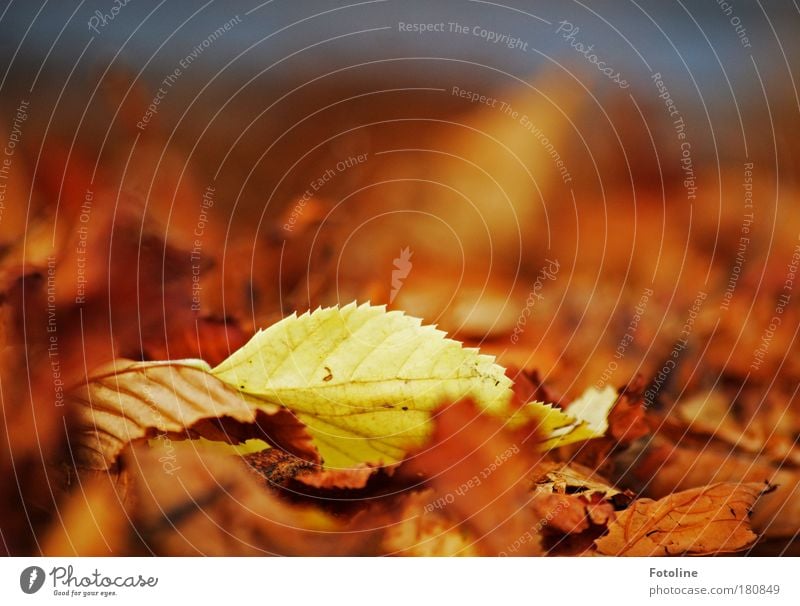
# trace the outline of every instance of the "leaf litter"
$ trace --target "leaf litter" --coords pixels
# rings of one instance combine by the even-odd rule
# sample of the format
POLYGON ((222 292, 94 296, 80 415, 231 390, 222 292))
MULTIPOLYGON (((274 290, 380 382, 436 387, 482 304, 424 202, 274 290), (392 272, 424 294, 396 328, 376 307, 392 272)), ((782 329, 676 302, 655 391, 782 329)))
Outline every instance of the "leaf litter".
POLYGON ((225 555, 242 554, 543 555, 694 555, 735 552, 751 548, 759 536, 750 516, 770 494, 775 475, 709 477, 706 485, 684 489, 680 483, 656 501, 614 482, 615 466, 649 434, 639 381, 618 390, 591 388, 563 406, 526 399, 525 394, 548 393, 530 383, 519 389, 492 357, 460 344, 414 318, 377 306, 354 304, 290 316, 261 332, 214 368, 200 359, 153 362, 118 361, 90 373, 86 382, 68 392, 69 444, 80 490, 65 490, 68 512, 90 507, 99 529, 82 542, 58 532, 48 540, 49 551, 225 555), (101 549, 102 526, 127 538, 101 549), (117 480, 101 482, 102 473, 117 480))

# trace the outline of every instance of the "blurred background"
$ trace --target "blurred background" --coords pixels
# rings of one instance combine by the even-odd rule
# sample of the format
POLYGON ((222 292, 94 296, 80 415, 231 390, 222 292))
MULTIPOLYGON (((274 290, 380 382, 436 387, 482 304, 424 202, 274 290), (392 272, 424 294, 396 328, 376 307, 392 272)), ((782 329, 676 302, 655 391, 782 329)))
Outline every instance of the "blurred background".
POLYGON ((623 386, 641 374, 652 408, 667 407, 692 393, 719 389, 741 411, 777 410, 770 422, 792 440, 798 437, 797 268, 800 257, 798 43, 800 10, 793 1, 610 2, 419 0, 162 2, 143 0, 32 2, 0 4, 0 240, 4 299, 3 400, 11 451, 41 453, 61 444, 59 394, 93 367, 117 356, 147 359, 202 357, 215 364, 241 345, 252 332, 294 311, 367 300, 406 311, 496 355, 507 368, 534 370, 560 394, 575 394, 590 385, 623 386))

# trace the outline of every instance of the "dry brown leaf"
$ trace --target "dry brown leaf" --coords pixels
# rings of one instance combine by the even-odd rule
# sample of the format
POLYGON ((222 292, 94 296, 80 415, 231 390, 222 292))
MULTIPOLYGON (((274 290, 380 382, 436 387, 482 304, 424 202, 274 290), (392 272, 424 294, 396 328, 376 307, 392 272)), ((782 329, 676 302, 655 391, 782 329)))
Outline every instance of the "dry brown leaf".
POLYGON ((108 469, 130 441, 148 437, 177 435, 183 437, 198 435, 214 440, 237 442, 248 436, 239 433, 244 423, 254 425, 260 420, 267 437, 292 441, 284 444, 288 450, 316 460, 316 451, 310 450, 310 439, 291 414, 279 406, 259 401, 260 416, 255 407, 247 403, 253 398, 234 389, 202 370, 177 363, 143 367, 124 360, 119 360, 96 372, 90 382, 68 394, 68 410, 72 416, 70 434, 75 460, 80 466, 92 469, 108 469))
POLYGON ((541 533, 547 538, 548 555, 578 555, 591 548, 593 541, 603 533, 607 524, 614 518, 615 508, 630 501, 630 494, 619 491, 589 469, 577 464, 568 465, 552 463, 533 486, 535 497, 531 505, 541 520, 541 533))
POLYGON ((750 525, 749 516, 755 502, 767 486, 759 483, 720 483, 672 494, 660 500, 642 499, 637 500, 610 524, 608 534, 594 542, 599 552, 606 555, 629 556, 685 555, 696 555, 733 552, 745 549, 753 544, 757 538, 750 525))
POLYGON ((616 488, 589 468, 577 463, 570 463, 566 464, 554 464, 553 468, 547 471, 536 483, 534 487, 537 491, 547 493, 570 494, 583 497, 588 500, 598 495, 604 500, 613 499, 626 502, 630 500, 630 494, 616 488))
POLYGON ((706 445, 701 449, 675 445, 660 437, 644 454, 632 470, 633 475, 646 484, 647 493, 658 498, 676 490, 683 490, 716 482, 749 482, 768 483, 777 489, 761 497, 755 505, 752 520, 753 527, 766 538, 795 537, 800 530, 800 474, 793 468, 779 469, 766 459, 729 451, 716 445, 706 445))

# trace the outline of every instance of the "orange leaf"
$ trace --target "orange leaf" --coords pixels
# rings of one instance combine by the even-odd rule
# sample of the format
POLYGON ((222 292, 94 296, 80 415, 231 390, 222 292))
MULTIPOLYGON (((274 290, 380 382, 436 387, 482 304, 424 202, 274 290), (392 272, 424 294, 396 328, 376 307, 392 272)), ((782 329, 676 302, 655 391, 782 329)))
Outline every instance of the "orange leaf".
POLYGON ((765 490, 765 485, 758 483, 719 483, 670 495, 660 500, 640 499, 636 501, 613 522, 609 526, 609 533, 595 542, 599 552, 608 555, 631 556, 675 555, 695 555, 743 550, 754 543, 758 536, 750 528, 749 513, 756 500, 765 490))
POLYGON ((519 431, 511 432, 503 428, 502 421, 479 413, 478 409, 472 404, 460 402, 443 409, 435 416, 433 438, 428 448, 411 460, 410 469, 430 478, 429 484, 434 490, 428 510, 442 510, 446 516, 464 525, 476 539, 474 545, 482 555, 509 553, 513 555, 533 555, 541 553, 538 532, 541 520, 530 505, 533 496, 529 490, 531 473, 538 469, 539 457, 535 447, 536 439, 519 431))

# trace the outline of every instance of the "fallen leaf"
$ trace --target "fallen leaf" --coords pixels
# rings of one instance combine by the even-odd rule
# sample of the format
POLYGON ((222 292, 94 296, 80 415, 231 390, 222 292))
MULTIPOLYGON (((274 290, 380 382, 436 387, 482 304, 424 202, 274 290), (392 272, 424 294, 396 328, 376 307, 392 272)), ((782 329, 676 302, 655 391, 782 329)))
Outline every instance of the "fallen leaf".
POLYGON ((443 401, 453 401, 470 395, 487 411, 502 412, 510 400, 510 381, 492 359, 444 337, 444 333, 399 312, 386 312, 385 308, 351 304, 342 308, 325 308, 298 317, 293 315, 256 334, 246 345, 210 372, 243 392, 290 408, 308 427, 328 467, 347 467, 364 463, 398 463, 409 450, 424 443, 429 435, 430 412, 443 401))
MULTIPOLYGON (((252 425, 260 413, 268 422, 267 436, 293 453, 315 459, 319 450, 327 469, 373 468, 395 464, 430 438, 432 411, 441 403, 467 395, 478 401, 481 411, 497 417, 511 428, 533 424, 537 436, 536 447, 543 451, 598 436, 598 412, 588 421, 576 418, 554 406, 533 401, 517 407, 505 371, 475 349, 467 349, 416 319, 378 307, 351 304, 343 308, 326 308, 298 317, 293 315, 256 334, 251 341, 214 369, 202 360, 133 363, 120 360, 93 374, 88 383, 68 396, 75 420, 73 431, 81 450, 81 465, 92 467, 108 466, 128 442, 160 432, 184 432, 189 429, 207 439, 231 441, 226 420, 252 425)), ((260 435, 233 435, 239 440, 260 435)))
POLYGON ((538 402, 530 402, 511 414, 509 425, 513 428, 523 425, 532 425, 536 428, 537 436, 537 448, 541 451, 551 450, 603 436, 589 427, 585 421, 574 417, 556 406, 538 402))
POLYGON ((597 495, 606 500, 618 498, 629 501, 631 496, 611 485, 592 470, 577 463, 554 465, 553 469, 547 471, 541 479, 535 484, 534 488, 542 492, 577 495, 590 499, 597 495))
MULTIPOLYGON (((589 441, 572 444, 560 449, 559 454, 560 459, 609 475, 612 470, 615 455, 628 448, 639 439, 648 434, 650 429, 646 419, 646 413, 642 397, 643 381, 638 377, 620 391, 607 415, 607 420, 604 433, 589 441)), ((605 405, 610 399, 610 393, 606 387, 605 405)), ((570 405, 567 412, 571 411, 570 405)))
MULTIPOLYGON (((92 469, 109 469, 125 446, 133 440, 178 434, 184 438, 197 434, 212 440, 244 441, 245 436, 236 434, 209 422, 222 418, 245 424, 255 424, 259 413, 273 424, 272 438, 281 435, 280 427, 286 412, 280 406, 260 401, 253 405, 253 397, 231 388, 202 369, 188 364, 172 363, 163 365, 143 364, 119 360, 94 373, 86 385, 69 393, 67 397, 67 407, 71 416, 70 433, 75 461, 80 466, 92 469), (195 434, 184 435, 191 429, 195 434)), ((301 439, 284 445, 313 457, 301 439)))
POLYGON ((538 533, 541 520, 531 506, 530 477, 536 472, 540 457, 536 450, 532 430, 512 432, 504 428, 501 420, 480 414, 479 409, 467 402, 459 402, 443 408, 435 417, 433 435, 430 445, 409 460, 407 469, 429 478, 428 483, 434 491, 426 508, 430 511, 442 510, 449 519, 455 520, 471 531, 477 550, 484 555, 496 555, 509 552, 513 555, 533 555, 542 553, 538 533), (530 540, 521 542, 521 537, 530 536, 530 540))
POLYGON ((532 506, 542 520, 540 532, 545 536, 548 555, 578 555, 591 548, 593 541, 603 533, 608 523, 614 519, 616 508, 629 502, 631 497, 613 487, 590 470, 576 464, 571 465, 551 463, 533 485, 534 498, 532 506))
POLYGON ((639 499, 635 501, 610 524, 608 534, 594 542, 599 552, 606 555, 629 556, 681 555, 697 555, 740 551, 752 545, 757 538, 750 525, 749 516, 755 502, 768 486, 758 483, 720 483, 668 495, 661 500, 639 499))
POLYGON ((704 444, 700 450, 686 445, 677 445, 660 437, 637 458, 637 465, 632 468, 629 475, 636 477, 639 483, 643 483, 649 495, 658 497, 676 490, 683 490, 717 482, 749 482, 766 483, 776 487, 774 491, 764 495, 757 501, 753 510, 752 522, 754 529, 767 538, 794 538, 800 533, 800 473, 792 467, 782 468, 776 467, 768 458, 749 455, 721 447, 717 444, 704 444))

